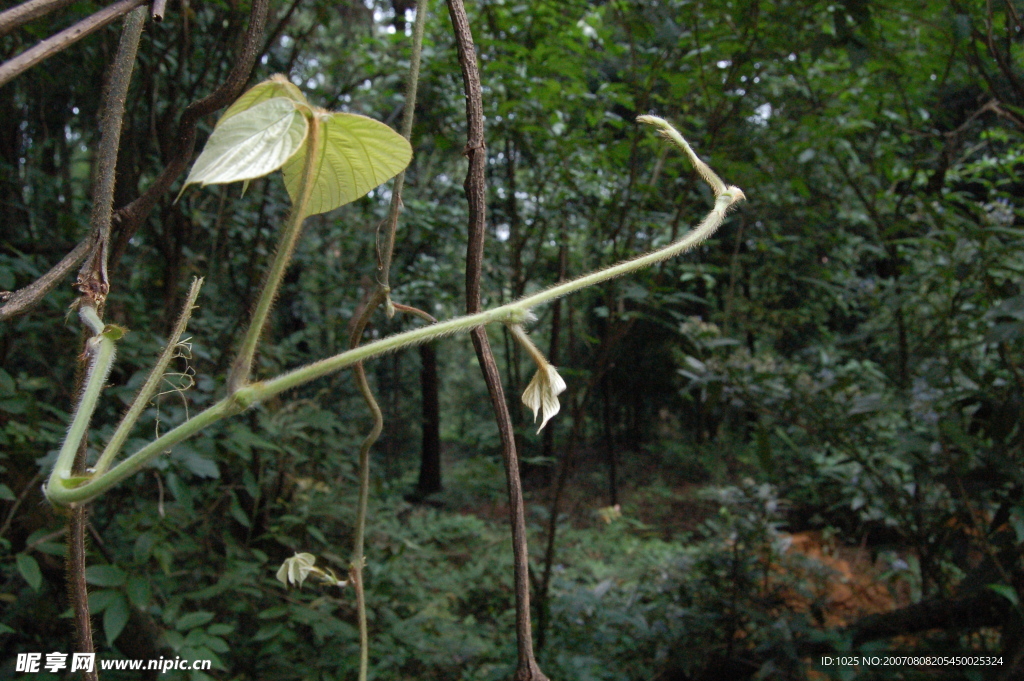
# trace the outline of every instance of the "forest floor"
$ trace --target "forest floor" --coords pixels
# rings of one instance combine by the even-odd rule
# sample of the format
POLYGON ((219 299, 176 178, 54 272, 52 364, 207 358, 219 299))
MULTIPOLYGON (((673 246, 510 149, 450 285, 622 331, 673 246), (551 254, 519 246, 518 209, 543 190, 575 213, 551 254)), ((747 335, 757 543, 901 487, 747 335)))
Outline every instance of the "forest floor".
MULTIPOLYGON (((624 455, 615 492, 616 505, 612 503, 608 472, 596 453, 582 452, 559 501, 559 515, 577 529, 595 528, 619 518, 627 518, 635 534, 664 541, 686 543, 700 538, 702 525, 718 513, 719 503, 703 492, 730 481, 696 481, 666 476, 664 468, 643 465, 648 455, 624 455)), ((825 606, 817 614, 820 624, 832 628, 850 624, 866 615, 890 611, 910 603, 910 588, 906 581, 891 578, 893 553, 883 554, 862 543, 852 545, 837 535, 808 528, 791 528, 793 533, 781 532, 787 556, 777 569, 791 571, 803 587, 786 596, 786 608, 805 613, 813 604, 825 606)), ((446 509, 501 524, 508 523, 508 508, 500 462, 492 462, 488 472, 475 470, 480 464, 472 464, 473 473, 457 475, 455 480, 447 481, 446 509)), ((525 496, 528 521, 536 538, 545 536, 553 491, 550 482, 558 473, 554 469, 546 482, 539 475, 528 481, 525 496)), ((444 470, 457 471, 465 469, 467 461, 451 461, 444 470)), ((542 545, 534 538, 533 553, 539 557, 542 545)))

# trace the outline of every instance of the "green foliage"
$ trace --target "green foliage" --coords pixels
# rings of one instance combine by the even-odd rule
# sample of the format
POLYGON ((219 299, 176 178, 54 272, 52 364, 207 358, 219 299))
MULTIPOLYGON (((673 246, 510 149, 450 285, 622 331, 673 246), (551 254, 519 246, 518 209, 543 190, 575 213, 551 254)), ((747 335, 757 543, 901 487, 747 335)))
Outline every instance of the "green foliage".
MULTIPOLYGON (((867 545, 885 559, 893 588, 914 602, 982 587, 1011 604, 1020 575, 1022 359, 1024 327, 1019 199, 1021 164, 1020 42, 1005 3, 645 2, 480 3, 469 8, 483 68, 490 183, 485 305, 490 307, 671 241, 706 212, 710 199, 684 161, 632 128, 633 116, 652 113, 677 123, 716 169, 748 190, 750 201, 720 234, 682 258, 575 295, 561 307, 555 365, 569 386, 546 446, 517 402, 512 406, 524 455, 563 459, 574 426, 576 466, 567 489, 586 500, 559 518, 543 667, 552 678, 649 678, 674 673, 696 676, 739 656, 751 662, 728 677, 800 678, 800 645, 848 646, 811 614, 790 609, 783 592, 807 590, 796 576, 765 586, 766 567, 794 561, 778 528, 826 530, 841 544, 867 545), (609 437, 625 518, 607 526, 590 514, 610 486, 604 449, 609 437), (682 489, 709 483, 734 487, 688 518, 676 508, 682 489), (658 507, 658 527, 640 522, 643 507, 658 507), (702 528, 690 537, 671 533, 681 525, 702 528)), ((268 678, 341 678, 354 675, 357 646, 352 592, 318 586, 285 592, 273 574, 297 550, 342 575, 355 518, 353 460, 366 412, 349 379, 339 376, 304 386, 179 445, 95 505, 90 562, 101 655, 142 656, 129 634, 152 625, 160 653, 214 658, 222 675, 268 678)), ((439 346, 445 489, 440 510, 403 502, 419 449, 419 361, 406 351, 367 366, 385 413, 385 435, 377 451, 366 577, 377 678, 508 678, 514 654, 502 473, 486 395, 467 341, 439 346)), ((138 390, 194 274, 208 278, 188 349, 171 366, 195 380, 184 392, 166 382, 126 443, 130 452, 217 401, 236 341, 296 189, 275 179, 254 179, 244 197, 225 187, 164 200, 124 249, 105 317, 128 329, 94 423, 113 423, 138 390)), ((0 536, 0 572, 4 660, 21 650, 70 649, 62 582, 61 518, 37 497, 36 472, 51 467, 74 402, 76 324, 60 325, 71 299, 65 286, 0 331, 0 524, 23 492, 25 498, 0 536)), ((99 83, 113 36, 100 33, 6 87, 0 106, 0 288, 14 290, 41 275, 84 235, 99 83)), ((428 26, 425 67, 392 284, 393 298, 445 319, 461 313, 463 103, 450 29, 439 10, 428 26)), ((395 121, 408 48, 397 4, 301 2, 268 45, 259 80, 279 71, 288 75, 226 113, 214 132, 263 103, 309 97, 349 116, 395 121)), ((252 373, 266 377, 346 349, 347 325, 374 274, 375 228, 387 212, 384 188, 307 221, 252 373)), ((173 123, 190 100, 210 93, 229 68, 247 3, 196 3, 146 32, 125 128, 117 206, 150 185, 176 143, 173 123)), ((507 392, 521 395, 534 370, 511 339, 492 332, 507 392)), ((935 632, 920 645, 997 650, 1017 637, 1010 618, 985 639, 935 632)), ((74 3, 66 14, 0 38, 8 54, 84 15, 95 3, 74 3)), ((540 574, 549 499, 538 489, 532 498, 532 561, 540 574)), ((530 332, 546 354, 552 346, 554 309, 548 306, 530 332)), ((400 316, 373 322, 378 338, 417 325, 400 316)), ((100 425, 89 435, 94 457, 113 429, 100 425)))

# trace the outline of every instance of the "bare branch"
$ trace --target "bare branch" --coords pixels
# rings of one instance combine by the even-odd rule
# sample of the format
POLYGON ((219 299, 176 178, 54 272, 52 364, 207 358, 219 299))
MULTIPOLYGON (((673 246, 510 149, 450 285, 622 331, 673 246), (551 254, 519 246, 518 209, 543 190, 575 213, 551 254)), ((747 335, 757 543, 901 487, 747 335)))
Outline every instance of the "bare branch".
POLYGON ((48 272, 33 283, 14 292, 0 292, 0 300, 3 304, 0 308, 0 321, 4 321, 25 313, 34 307, 76 266, 85 258, 89 251, 93 239, 89 235, 48 272))
POLYGON ((0 65, 0 88, 23 72, 65 49, 72 44, 111 23, 119 17, 146 2, 146 0, 121 0, 79 22, 73 26, 46 39, 12 59, 0 65))
POLYGON ((5 35, 26 23, 32 20, 45 15, 52 11, 59 9, 69 4, 75 0, 30 0, 0 13, 0 36, 5 35))

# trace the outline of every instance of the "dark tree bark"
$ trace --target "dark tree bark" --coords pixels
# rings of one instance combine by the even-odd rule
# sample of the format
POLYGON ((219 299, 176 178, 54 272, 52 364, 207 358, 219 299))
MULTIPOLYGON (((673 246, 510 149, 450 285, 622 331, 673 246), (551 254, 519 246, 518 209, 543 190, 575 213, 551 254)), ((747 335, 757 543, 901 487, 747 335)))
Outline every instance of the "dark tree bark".
POLYGON ((436 352, 433 342, 418 346, 422 366, 420 376, 422 399, 422 444, 419 477, 416 489, 417 495, 424 496, 441 491, 442 487, 439 426, 439 386, 436 352))

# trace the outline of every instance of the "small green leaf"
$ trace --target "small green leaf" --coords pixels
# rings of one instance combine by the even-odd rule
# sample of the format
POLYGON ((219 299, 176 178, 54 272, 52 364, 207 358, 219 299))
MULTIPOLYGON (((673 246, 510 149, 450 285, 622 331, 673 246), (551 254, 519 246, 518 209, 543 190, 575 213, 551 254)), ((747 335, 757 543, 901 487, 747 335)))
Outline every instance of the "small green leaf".
POLYGON ((16 557, 16 561, 19 572, 26 581, 34 590, 38 591, 42 582, 42 575, 38 564, 34 557, 24 553, 19 553, 16 557))
POLYGON ((1016 590, 1011 586, 1004 584, 993 583, 987 585, 987 588, 1002 596, 1015 606, 1019 606, 1019 599, 1016 590))
POLYGON ((262 177, 279 168, 302 146, 308 131, 308 123, 304 114, 298 110, 292 98, 276 97, 259 103, 237 114, 215 128, 185 182, 183 189, 193 183, 220 184, 262 177))
POLYGON ((5 484, 0 483, 0 500, 7 501, 14 501, 16 497, 11 489, 5 484))
MULTIPOLYGON (((319 153, 313 179, 313 188, 305 214, 312 215, 327 212, 362 197, 372 189, 392 178, 407 167, 412 157, 412 148, 407 140, 385 124, 361 115, 342 113, 317 113, 320 122, 319 153)), ((302 149, 284 164, 283 170, 286 187, 293 203, 297 200, 299 184, 309 146, 304 141, 302 149)))
POLYGON ((231 117, 248 110, 257 104, 269 99, 283 97, 308 106, 308 102, 298 87, 293 84, 283 74, 276 74, 269 79, 254 86, 247 91, 226 110, 217 123, 217 128, 231 117))
POLYGON ((88 600, 90 613, 97 614, 104 611, 114 603, 121 595, 117 590, 106 589, 90 592, 88 600))
POLYGON ((237 496, 233 491, 231 497, 230 513, 232 517, 244 527, 249 528, 251 527, 251 523, 241 506, 237 496))
POLYGON ((15 382, 8 372, 0 368, 0 395, 8 396, 14 394, 16 390, 15 382))
POLYGON ((213 619, 215 613, 204 611, 200 611, 184 615, 176 621, 175 628, 179 631, 183 631, 203 625, 213 619))
POLYGON ((148 606, 151 596, 151 589, 149 581, 143 577, 133 576, 128 579, 126 589, 130 601, 136 606, 140 608, 144 608, 148 606))
POLYGON ((87 583, 103 587, 117 587, 123 585, 126 579, 126 573, 115 565, 96 565, 85 568, 85 576, 87 583))
POLYGON ((117 593, 115 597, 104 611, 103 622, 104 631, 108 646, 113 644, 124 628, 129 618, 129 607, 127 602, 122 594, 117 593))

